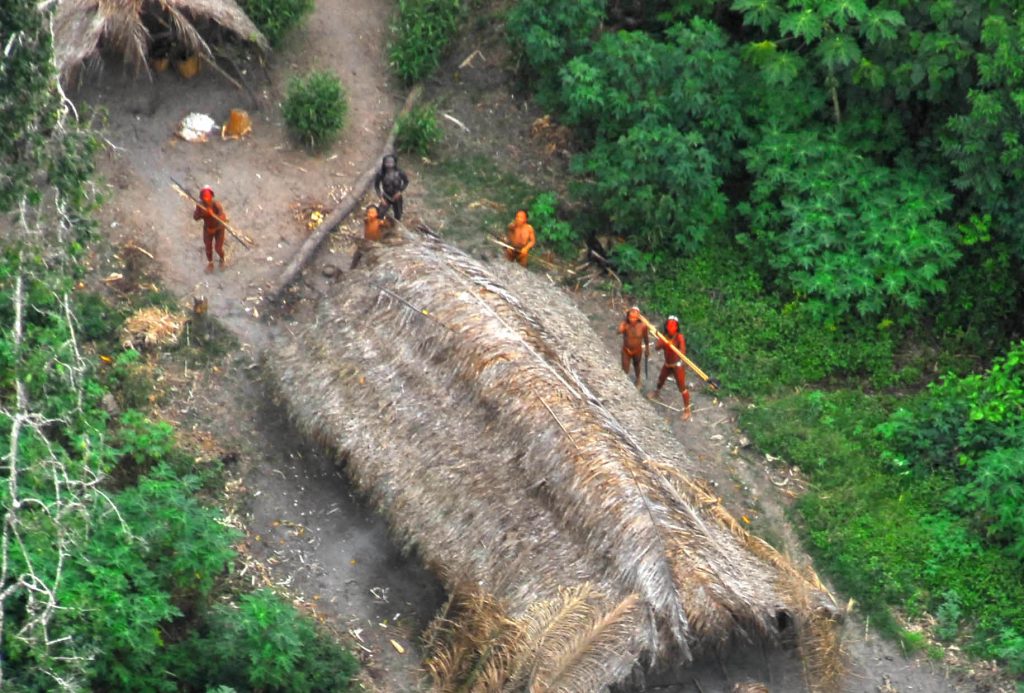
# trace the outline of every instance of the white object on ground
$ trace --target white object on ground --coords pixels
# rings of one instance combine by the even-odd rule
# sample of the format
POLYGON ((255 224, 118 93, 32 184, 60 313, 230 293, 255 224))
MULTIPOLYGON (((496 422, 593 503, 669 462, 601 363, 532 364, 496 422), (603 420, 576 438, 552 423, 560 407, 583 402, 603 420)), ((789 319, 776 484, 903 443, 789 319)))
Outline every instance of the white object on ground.
POLYGON ((215 121, 209 116, 205 114, 193 112, 184 117, 180 123, 177 134, 183 139, 190 142, 203 142, 207 141, 208 135, 217 127, 215 121))

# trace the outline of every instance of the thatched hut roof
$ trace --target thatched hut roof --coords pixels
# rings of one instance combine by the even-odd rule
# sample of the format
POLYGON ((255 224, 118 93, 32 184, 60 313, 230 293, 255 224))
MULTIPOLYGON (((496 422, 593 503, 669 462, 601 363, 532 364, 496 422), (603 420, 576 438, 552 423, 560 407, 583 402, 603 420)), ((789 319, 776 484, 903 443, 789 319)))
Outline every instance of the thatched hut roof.
POLYGON ((210 20, 264 49, 269 48, 267 40, 234 0, 62 0, 58 5, 54 21, 54 47, 57 66, 63 80, 68 80, 81 65, 97 58, 102 47, 107 47, 122 52, 127 63, 148 71, 147 58, 151 36, 144 20, 149 13, 163 21, 177 41, 192 52, 211 58, 210 48, 193 24, 200 19, 210 20))
MULTIPOLYGON (((345 461, 348 473, 386 515, 400 540, 420 553, 457 594, 456 618, 447 617, 447 644, 433 666, 442 673, 468 669, 458 661, 473 659, 472 675, 488 680, 481 690, 535 690, 596 691, 623 679, 640 661, 670 656, 686 660, 739 639, 775 638, 782 626, 829 622, 839 611, 815 576, 801 574, 768 545, 744 531, 705 488, 682 470, 693 466, 674 452, 664 433, 634 415, 617 416, 607 404, 637 395, 587 336, 586 321, 562 295, 515 266, 486 267, 431 235, 413 234, 369 249, 361 268, 343 276, 336 294, 320 304, 316 324, 280 340, 266 362, 297 426, 345 461)), ((828 640, 829 627, 805 629, 828 640)))

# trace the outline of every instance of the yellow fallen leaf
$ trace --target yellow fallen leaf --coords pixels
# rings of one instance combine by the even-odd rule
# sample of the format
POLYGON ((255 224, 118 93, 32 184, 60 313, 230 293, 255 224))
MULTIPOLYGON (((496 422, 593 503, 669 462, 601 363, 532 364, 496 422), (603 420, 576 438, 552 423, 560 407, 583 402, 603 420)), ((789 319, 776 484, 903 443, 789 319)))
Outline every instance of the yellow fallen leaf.
POLYGON ((742 519, 745 523, 750 524, 751 522, 751 521, 747 516, 743 515, 742 518, 742 519))
POLYGON ((405 650, 400 644, 391 638, 390 643, 399 654, 404 654, 405 650))

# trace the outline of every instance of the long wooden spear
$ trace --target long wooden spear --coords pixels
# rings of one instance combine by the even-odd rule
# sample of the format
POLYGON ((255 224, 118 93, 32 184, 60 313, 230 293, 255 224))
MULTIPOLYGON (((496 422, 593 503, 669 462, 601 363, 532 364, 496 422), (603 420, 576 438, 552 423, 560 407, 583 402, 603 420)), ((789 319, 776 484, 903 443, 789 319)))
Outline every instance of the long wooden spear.
MULTIPOLYGON (((247 249, 251 249, 253 243, 251 239, 247 242, 226 220, 214 214, 214 218, 221 222, 233 237, 247 249)), ((181 184, 172 177, 170 177, 173 186, 180 195, 194 202, 198 205, 203 207, 207 206, 195 197, 181 184)))
POLYGON ((660 340, 670 349, 697 375, 708 384, 711 389, 717 391, 720 387, 720 382, 715 378, 708 375, 701 369, 681 351, 665 336, 657 330, 653 324, 641 313, 639 316, 641 320, 655 336, 656 338, 660 340))
MULTIPOLYGON (((557 270, 563 270, 571 274, 576 274, 573 270, 561 267, 542 258, 535 255, 533 257, 534 260, 542 263, 552 269, 557 270)), ((519 252, 519 249, 508 243, 492 236, 488 235, 487 239, 496 244, 508 249, 519 252)))

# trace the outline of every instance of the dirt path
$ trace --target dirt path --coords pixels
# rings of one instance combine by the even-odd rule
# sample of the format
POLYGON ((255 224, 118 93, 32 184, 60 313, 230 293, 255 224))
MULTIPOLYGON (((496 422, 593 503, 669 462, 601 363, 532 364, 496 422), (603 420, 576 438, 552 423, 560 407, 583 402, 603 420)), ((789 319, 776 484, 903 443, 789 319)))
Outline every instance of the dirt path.
MULTIPOLYGON (((216 434, 220 448, 238 455, 235 502, 247 532, 246 549, 268 572, 248 575, 254 584, 274 584, 311 607, 363 656, 373 686, 382 691, 408 691, 422 688, 415 637, 444 597, 436 581, 392 544, 383 521, 363 504, 329 461, 303 445, 268 398, 254 366, 273 329, 287 329, 287 320, 267 324, 253 315, 262 292, 309 232, 297 214, 318 204, 330 208, 375 156, 403 96, 387 84, 383 51, 389 4, 368 0, 320 1, 315 14, 276 55, 267 81, 261 68, 250 63, 247 74, 258 96, 257 111, 246 96, 209 70, 190 82, 165 72, 151 83, 126 77, 113 66, 71 96, 107 108, 110 148, 100 168, 111 185, 102 223, 116 242, 134 241, 154 254, 164 284, 188 307, 194 294, 207 295, 211 312, 242 342, 239 355, 225 360, 217 373, 191 372, 191 391, 204 393, 181 404, 174 415, 186 429, 216 434), (340 141, 315 157, 295 148, 285 135, 278 105, 288 77, 312 67, 335 69, 350 94, 349 122, 340 141), (232 245, 227 270, 206 275, 198 224, 191 220, 191 207, 169 188, 168 174, 192 185, 212 184, 236 223, 259 245, 251 252, 232 245), (190 111, 205 112, 222 121, 231 107, 250 107, 255 131, 245 140, 190 145, 173 137, 177 122, 190 111)), ((566 160, 546 140, 531 140, 529 127, 537 115, 505 86, 512 83, 493 35, 468 33, 428 97, 468 127, 468 132, 445 120, 446 142, 435 159, 403 160, 414 182, 407 196, 410 217, 420 217, 475 254, 497 255, 482 234, 511 215, 523 192, 559 187, 566 160), (478 186, 496 176, 511 187, 487 190, 478 186), (482 54, 462 70, 456 66, 476 48, 482 54)), ((696 388, 694 421, 683 425, 674 411, 641 402, 673 432, 687 455, 702 465, 732 511, 800 561, 803 553, 785 516, 787 499, 771 482, 765 459, 744 448, 733 409, 696 388)), ((878 640, 853 617, 845 639, 853 662, 848 691, 972 691, 969 685, 953 686, 934 665, 904 660, 891 644, 878 640)), ((744 676, 772 682, 774 691, 798 690, 801 685, 786 672, 791 653, 739 650, 725 660, 689 670, 651 673, 646 690, 724 692, 744 676)), ((325 263, 344 267, 356 226, 352 221, 334 234, 297 287, 296 301, 288 320, 304 320, 327 281, 318 271, 325 263)), ((625 304, 622 297, 591 290, 574 296, 615 361, 618 347, 614 327, 625 304)), ((663 396, 664 403, 678 405, 671 385, 663 396)))
POLYGON ((242 66, 257 102, 208 68, 189 81, 170 71, 153 75, 153 81, 132 78, 120 65, 109 63, 101 74, 89 75, 80 88, 70 94, 77 102, 105 108, 110 147, 101 168, 112 186, 103 213, 115 236, 145 238, 161 266, 165 283, 184 298, 196 293, 209 297, 211 311, 247 342, 260 342, 264 332, 251 321, 252 310, 267 285, 309 232, 300 213, 316 206, 332 207, 357 177, 373 163, 403 96, 389 84, 384 53, 390 4, 366 0, 337 0, 317 3, 316 11, 271 58, 269 72, 253 60, 242 66), (279 106, 290 78, 312 69, 329 69, 339 76, 349 96, 348 122, 339 140, 326 150, 311 154, 296 146, 285 131, 279 106), (202 184, 212 185, 234 224, 256 242, 251 251, 228 239, 228 267, 207 274, 199 224, 191 219, 191 206, 169 187, 171 175, 197 191, 202 184), (253 121, 253 133, 242 141, 222 141, 218 135, 203 144, 188 143, 174 136, 179 121, 190 112, 206 113, 222 124, 232 108, 248 108, 253 121))

